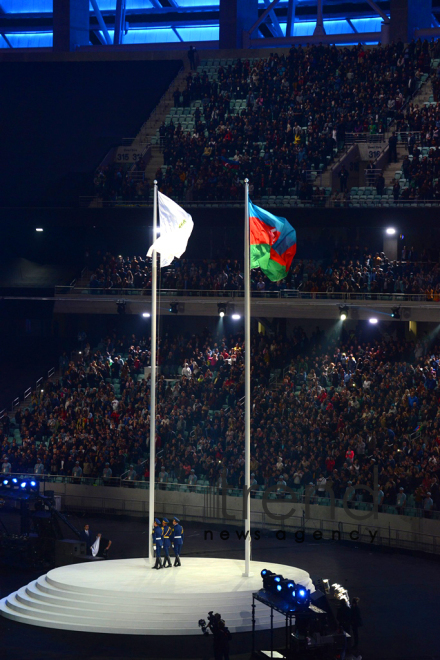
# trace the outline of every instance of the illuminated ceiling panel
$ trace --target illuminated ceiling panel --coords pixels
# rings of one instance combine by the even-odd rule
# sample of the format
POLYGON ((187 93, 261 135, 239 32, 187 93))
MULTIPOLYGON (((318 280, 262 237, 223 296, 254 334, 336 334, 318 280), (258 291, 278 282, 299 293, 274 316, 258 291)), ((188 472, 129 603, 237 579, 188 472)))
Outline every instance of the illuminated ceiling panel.
MULTIPOLYGON (((150 0, 126 0, 126 10, 137 10, 150 9, 155 6, 153 4, 150 0)), ((98 5, 101 11, 116 11, 116 0, 98 0, 98 5)), ((90 10, 93 11, 91 4, 90 6, 90 10)))
POLYGON ((1 0, 0 5, 5 13, 52 13, 53 9, 53 0, 1 0))
POLYGON ((381 30, 382 18, 378 16, 376 17, 372 17, 355 19, 354 17, 351 21, 357 31, 362 32, 380 32, 381 30))
POLYGON ((219 25, 213 26, 204 26, 182 27, 177 27, 176 29, 178 33, 182 40, 187 42, 206 41, 217 41, 219 38, 219 25))
MULTIPOLYGON (((219 10, 220 0, 126 0, 125 27, 122 26, 122 44, 186 43, 203 41, 216 43, 219 39, 219 10)), ((0 48, 9 47, 8 37, 11 47, 50 47, 52 43, 52 24, 53 0, 0 0, 0 32, 9 36, 0 38, 0 48)), ((340 0, 324 0, 324 28, 327 35, 381 32, 382 18, 377 15, 366 17, 365 0, 351 0, 350 4, 340 0), (346 15, 345 8, 351 11, 346 15)), ((102 37, 102 19, 106 24, 112 39, 115 25, 117 0, 96 0, 102 15, 97 18, 90 3, 90 44, 98 46, 106 42, 102 37)), ((313 35, 316 25, 316 0, 295 0, 296 13, 293 25, 293 36, 306 38, 313 35)), ((274 10, 282 31, 285 36, 288 5, 288 0, 279 0, 274 10)), ((261 46, 264 47, 264 38, 272 36, 271 16, 260 26, 261 46)), ((258 0, 260 15, 269 0, 258 0)), ((388 0, 381 0, 382 7, 388 0)), ((67 0, 54 0, 60 3, 67 0)))
MULTIPOLYGON (((52 32, 39 32, 35 33, 8 33, 5 35, 13 48, 27 48, 48 47, 52 47, 53 43, 53 36, 52 32)), ((7 44, 0 44, 0 48, 8 47, 7 44)))

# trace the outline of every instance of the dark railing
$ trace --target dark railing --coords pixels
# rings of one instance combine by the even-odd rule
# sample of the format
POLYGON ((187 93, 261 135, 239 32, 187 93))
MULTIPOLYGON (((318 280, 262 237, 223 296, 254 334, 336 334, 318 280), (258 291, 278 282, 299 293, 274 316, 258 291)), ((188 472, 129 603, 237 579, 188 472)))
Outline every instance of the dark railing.
MULTIPOLYGON (((24 402, 31 397, 33 391, 41 391, 44 381, 49 379, 53 377, 55 373, 55 367, 48 370, 47 375, 37 379, 35 386, 30 387, 25 390, 22 397, 22 401, 24 402)), ((13 412, 16 408, 20 406, 21 400, 20 395, 11 402, 10 410, 13 412)), ((5 408, 0 414, 0 420, 7 412, 5 408)), ((60 287, 64 289, 68 289, 71 287, 60 287)))
MULTIPOLYGON (((139 489, 149 489, 149 481, 141 477, 132 481, 123 477, 78 477, 63 475, 35 475, 30 469, 28 473, 24 471, 19 473, 3 474, 2 479, 16 477, 19 481, 31 477, 40 482, 40 489, 44 489, 46 484, 62 483, 72 485, 116 487, 127 487, 139 489)), ((224 488, 220 485, 178 483, 174 480, 169 479, 167 483, 156 481, 154 489, 175 492, 187 492, 199 494, 213 498, 221 496, 224 488)), ((300 504, 307 504, 330 507, 331 498, 314 494, 309 497, 301 486, 297 489, 294 496, 281 488, 278 492, 271 492, 267 499, 279 501, 295 501, 300 504)), ((410 506, 406 505, 403 510, 405 516, 420 518, 424 516, 423 504, 410 506)), ((359 500, 348 502, 349 509, 367 511, 373 512, 373 504, 359 500)), ((383 504, 379 509, 379 513, 384 513, 395 515, 399 513, 396 505, 383 504)), ((243 497, 243 491, 227 484, 225 488, 227 495, 234 497, 243 497)), ((260 486, 251 492, 251 499, 261 500, 264 496, 265 486, 260 486)), ((440 520, 440 511, 430 511, 429 519, 440 520)), ((335 508, 344 508, 344 500, 334 498, 335 508)))
POLYGON ((385 134, 355 133, 345 133, 345 145, 351 145, 357 143, 385 143, 385 134))
MULTIPOLYGON (((416 302, 437 302, 436 295, 426 294, 374 293, 364 292, 360 293, 342 292, 308 292, 292 289, 264 291, 252 291, 251 294, 253 299, 277 299, 326 300, 331 301, 335 300, 354 301, 377 301, 416 302)), ((151 289, 119 288, 111 289, 84 287, 75 287, 57 286, 54 294, 60 296, 65 294, 76 295, 106 296, 113 301, 113 296, 138 296, 147 297, 151 296, 151 289)), ((178 289, 162 289, 159 296, 170 298, 181 297, 198 298, 203 297, 226 298, 244 298, 244 290, 200 290, 178 289)))
MULTIPOLYGON (((260 206, 270 206, 271 208, 282 207, 293 207, 304 206, 308 207, 325 206, 328 197, 321 195, 312 195, 311 199, 301 199, 291 196, 278 196, 256 197, 251 201, 260 206)), ((80 196, 78 204, 82 207, 88 207, 92 206, 98 208, 121 206, 126 207, 153 207, 153 202, 152 195, 145 199, 136 199, 126 200, 122 199, 110 200, 105 200, 96 195, 94 196, 80 196)), ((183 199, 176 199, 175 201, 186 209, 193 208, 221 207, 238 208, 244 208, 244 204, 243 200, 218 200, 190 201, 183 199)), ((316 179, 310 181, 318 185, 317 180, 319 176, 319 186, 322 187, 322 176, 319 172, 316 179)))

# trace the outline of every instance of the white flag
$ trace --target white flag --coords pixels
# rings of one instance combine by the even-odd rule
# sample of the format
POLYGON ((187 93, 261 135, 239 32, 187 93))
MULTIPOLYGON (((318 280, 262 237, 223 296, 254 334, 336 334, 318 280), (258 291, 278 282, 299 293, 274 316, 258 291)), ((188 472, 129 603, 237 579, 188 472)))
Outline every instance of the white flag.
POLYGON ((149 249, 147 256, 152 257, 153 249, 160 253, 160 267, 169 266, 175 257, 179 257, 185 252, 189 238, 193 229, 194 224, 192 218, 188 213, 172 200, 158 191, 158 204, 160 223, 160 236, 149 249))
POLYGON ((100 543, 100 538, 98 535, 94 543, 91 547, 91 552, 94 558, 95 557, 96 557, 99 551, 100 543))

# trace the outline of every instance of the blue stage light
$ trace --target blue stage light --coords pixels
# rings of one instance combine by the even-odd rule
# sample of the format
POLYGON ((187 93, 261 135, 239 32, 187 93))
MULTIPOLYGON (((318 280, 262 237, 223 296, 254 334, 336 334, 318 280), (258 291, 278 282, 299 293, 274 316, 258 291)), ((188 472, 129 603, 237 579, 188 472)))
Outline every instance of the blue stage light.
POLYGON ((3 481, 3 485, 5 486, 9 484, 9 480, 8 479, 4 479, 3 481))
POLYGON ((300 589, 298 593, 300 597, 304 597, 306 594, 306 593, 304 589, 300 589))
POLYGON ((21 488, 26 488, 27 484, 28 483, 24 481, 24 483, 23 481, 20 485, 21 488))
POLYGON ((17 478, 13 478, 12 481, 12 483, 17 484, 18 482, 17 478))
POLYGON ((276 576, 274 579, 275 582, 280 582, 281 580, 281 576, 276 576))
POLYGON ((279 584, 278 583, 276 587, 278 592, 280 592, 282 590, 282 586, 279 584))
POLYGON ((35 481, 31 481, 30 484, 31 487, 35 487, 37 485, 35 481))
POLYGON ((295 586, 293 582, 290 582, 287 584, 287 588, 290 589, 294 589, 294 585, 295 586))
POLYGON ((267 575, 268 571, 267 569, 263 569, 261 572, 261 577, 265 577, 263 576, 267 575))

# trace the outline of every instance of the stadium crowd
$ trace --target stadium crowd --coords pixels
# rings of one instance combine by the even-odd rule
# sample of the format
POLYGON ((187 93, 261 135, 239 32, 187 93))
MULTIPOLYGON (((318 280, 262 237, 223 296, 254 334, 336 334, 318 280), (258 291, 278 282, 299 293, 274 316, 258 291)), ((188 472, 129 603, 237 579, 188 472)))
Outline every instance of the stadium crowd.
MULTIPOLYGON (((324 191, 314 184, 310 173, 324 169, 344 145, 346 133, 384 134, 389 123, 394 120, 403 128, 406 120, 403 109, 424 73, 429 73, 431 58, 438 53, 438 42, 418 41, 405 45, 401 42, 378 48, 324 46, 292 47, 286 55, 271 54, 268 58, 254 60, 236 59, 233 64, 218 67, 217 79, 211 79, 205 70, 188 72, 185 88, 174 93, 175 106, 188 106, 194 101, 201 101, 194 111, 194 129, 186 131, 178 119, 162 125, 159 130, 166 172, 159 168, 156 175, 161 191, 178 199, 216 201, 241 199, 242 180, 248 175, 251 179, 251 195, 257 199, 262 195, 296 195, 302 200, 322 201, 324 191), (245 106, 235 107, 237 101, 245 102, 245 106)), ((96 172, 94 181, 95 191, 106 200, 148 199, 150 185, 118 166, 109 166, 96 172)), ((142 169, 142 161, 135 169, 142 169)))
MULTIPOLYGON (((252 271, 251 286, 255 292, 264 292, 290 290, 315 293, 375 293, 421 294, 436 300, 440 295, 440 268, 437 262, 430 262, 430 253, 426 250, 420 255, 411 247, 403 247, 400 261, 390 261, 383 252, 374 252, 367 247, 351 246, 340 246, 331 258, 320 260, 296 260, 285 279, 277 283, 272 282, 258 269, 252 271)), ((198 260, 178 259, 168 268, 161 270, 160 288, 185 292, 218 291, 238 291, 243 289, 243 266, 237 259, 198 260)), ((129 257, 115 256, 108 253, 101 256, 102 261, 90 276, 89 288, 92 293, 137 289, 149 291, 151 287, 151 260, 145 257, 129 257)))
MULTIPOLYGON (((380 506, 420 506, 429 514, 440 506, 439 471, 439 405, 440 349, 429 345, 428 339, 417 343, 395 339, 370 339, 361 328, 343 337, 317 330, 309 339, 300 327, 285 341, 256 334, 252 338, 252 488, 276 486, 277 497, 285 497, 285 486, 301 492, 310 484, 315 497, 325 497, 325 483, 331 484, 336 498, 347 496, 348 502, 371 502, 371 492, 353 489, 358 483, 373 488, 374 467, 378 472, 380 506)), ((2 472, 28 472, 69 475, 75 479, 100 476, 109 484, 112 477, 124 476, 125 484, 149 476, 143 461, 149 442, 149 382, 140 376, 150 357, 148 337, 112 337, 104 339, 95 351, 87 344, 78 362, 64 361, 62 380, 47 383, 43 394, 35 394, 28 409, 2 421, 1 449, 3 457, 2 472), (21 431, 21 444, 7 439, 14 423, 21 431)), ((164 484, 173 479, 193 487, 202 478, 211 485, 221 485, 221 472, 226 469, 228 488, 242 488, 244 477, 244 423, 242 413, 244 345, 241 336, 213 337, 207 331, 201 336, 167 338, 160 343, 157 418, 158 481, 164 484)))
POLYGON ((333 160, 335 152, 344 145, 346 133, 384 133, 390 120, 400 116, 401 109, 415 90, 423 72, 430 70, 431 53, 428 42, 417 41, 405 46, 399 41, 383 48, 365 49, 360 45, 350 48, 337 48, 333 46, 292 47, 288 55, 271 54, 269 58, 254 61, 238 60, 232 65, 219 67, 217 80, 210 80, 205 71, 188 74, 186 92, 175 99, 177 104, 201 99, 201 107, 195 109, 195 128, 192 134, 173 122, 162 126, 160 132, 164 151, 165 173, 160 169, 156 173, 162 192, 182 198, 188 190, 193 200, 233 200, 239 197, 241 181, 247 176, 251 177, 253 196, 268 195, 287 195, 292 188, 301 198, 308 199, 314 191, 306 172, 321 169, 333 160), (231 100, 244 99, 247 106, 236 115, 231 107, 231 100))

